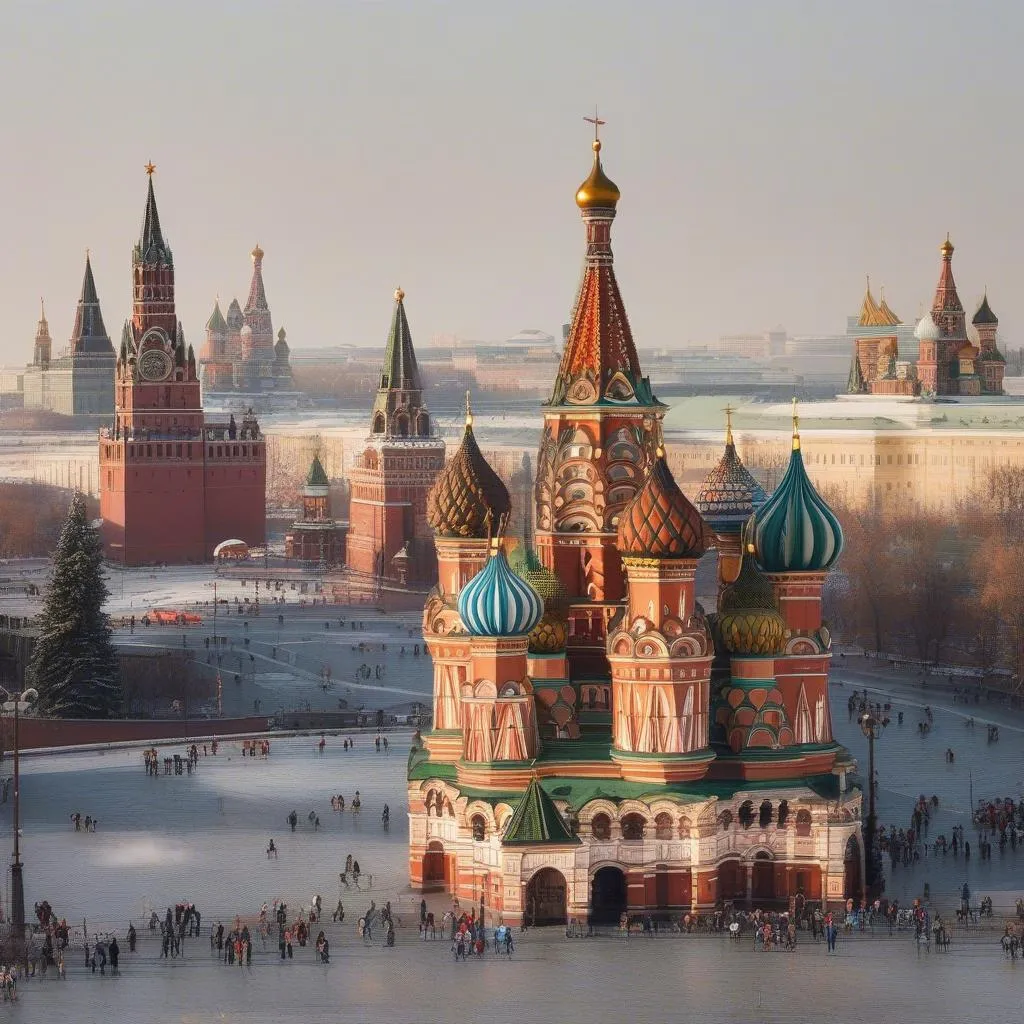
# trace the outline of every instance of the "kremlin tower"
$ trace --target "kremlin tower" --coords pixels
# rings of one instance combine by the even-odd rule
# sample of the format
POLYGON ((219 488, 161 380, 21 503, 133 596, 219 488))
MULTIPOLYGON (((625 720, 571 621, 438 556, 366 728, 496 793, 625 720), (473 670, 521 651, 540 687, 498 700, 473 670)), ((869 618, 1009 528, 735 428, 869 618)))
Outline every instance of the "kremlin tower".
MULTIPOLYGON (((478 448, 469 411, 461 447, 433 485, 425 505, 438 552, 439 578, 424 608, 423 635, 434 665, 434 723, 409 758, 410 880, 420 890, 444 889, 482 909, 488 922, 565 924, 570 917, 617 925, 623 914, 678 915, 732 905, 795 909, 812 899, 827 904, 861 896, 860 791, 846 785, 853 762, 833 739, 827 698, 831 637, 821 617, 821 589, 842 548, 842 529, 806 475, 795 416, 791 462, 776 492, 768 497, 742 464, 728 424, 725 451, 692 503, 671 476, 660 440, 661 408, 642 375, 612 271, 609 230, 621 194, 604 173, 596 140, 593 170, 575 197, 587 228, 588 252, 571 330, 544 422, 535 499, 536 545, 503 536, 513 502, 478 448), (695 566, 710 546, 718 549, 718 609, 708 612, 695 600, 695 566)), ((380 392, 375 410, 385 428, 395 402, 380 392)))
POLYGON ((162 233, 153 186, 153 165, 149 163, 147 201, 140 238, 133 251, 133 313, 124 326, 116 364, 114 421, 100 435, 100 475, 102 530, 106 558, 128 565, 208 561, 217 543, 238 538, 253 546, 265 542, 265 444, 254 416, 246 415, 241 425, 205 423, 194 352, 186 342, 175 308, 175 272, 172 252, 162 233))
POLYGON ((348 565, 355 571, 380 579, 427 584, 438 578, 436 558, 427 523, 427 493, 445 462, 445 443, 436 436, 433 422, 423 399, 423 390, 404 304, 405 293, 399 287, 394 294, 395 306, 376 395, 371 414, 370 434, 357 466, 349 474, 351 489, 348 543, 348 565))

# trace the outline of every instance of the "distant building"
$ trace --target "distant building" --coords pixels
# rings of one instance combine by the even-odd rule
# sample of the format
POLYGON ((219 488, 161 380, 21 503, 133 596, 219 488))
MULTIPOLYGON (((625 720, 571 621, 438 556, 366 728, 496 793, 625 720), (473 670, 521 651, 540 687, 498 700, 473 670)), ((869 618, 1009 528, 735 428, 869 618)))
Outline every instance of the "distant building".
POLYGON ((149 164, 150 179, 143 228, 133 254, 133 313, 124 327, 116 368, 116 405, 113 423, 101 431, 99 446, 102 531, 106 557, 126 565, 203 562, 209 559, 218 542, 239 538, 251 547, 265 543, 266 448, 256 418, 246 415, 239 429, 233 418, 226 424, 205 423, 195 357, 175 312, 173 255, 161 232, 149 164))
POLYGON ((231 301, 226 319, 221 311, 218 300, 206 325, 206 337, 199 360, 202 383, 206 392, 236 391, 250 393, 292 389, 292 377, 289 347, 284 329, 279 330, 275 340, 262 274, 263 249, 257 244, 250 254, 253 262, 253 272, 248 299, 244 311, 235 298, 231 301))
POLYGON ((987 293, 976 311, 969 328, 952 273, 953 244, 947 238, 940 248, 943 261, 931 311, 919 320, 914 332, 918 345, 917 360, 912 360, 900 352, 899 317, 888 307, 883 296, 880 304, 876 303, 868 285, 858 321, 847 391, 852 394, 904 396, 949 396, 972 397, 1002 395, 1005 360, 997 345, 998 320, 988 304, 987 293))
POLYGON ((104 326, 90 259, 87 255, 83 282, 70 341, 66 350, 57 358, 52 358, 52 342, 44 309, 42 309, 33 348, 33 361, 25 369, 23 381, 24 407, 28 409, 42 409, 70 416, 109 416, 114 410, 114 380, 115 358, 113 347, 104 326))
POLYGON ((317 453, 313 459, 302 492, 302 518, 293 523, 286 537, 286 557, 297 559, 309 565, 325 568, 330 568, 344 564, 347 526, 332 517, 330 498, 330 481, 317 453))
POLYGON ((349 567, 361 573, 403 582, 430 583, 436 579, 437 565, 432 533, 427 523, 427 493, 445 463, 445 443, 436 435, 434 424, 423 398, 423 388, 404 305, 404 292, 396 289, 392 322, 371 415, 371 431, 356 467, 349 474, 351 488, 350 521, 347 549, 349 567))

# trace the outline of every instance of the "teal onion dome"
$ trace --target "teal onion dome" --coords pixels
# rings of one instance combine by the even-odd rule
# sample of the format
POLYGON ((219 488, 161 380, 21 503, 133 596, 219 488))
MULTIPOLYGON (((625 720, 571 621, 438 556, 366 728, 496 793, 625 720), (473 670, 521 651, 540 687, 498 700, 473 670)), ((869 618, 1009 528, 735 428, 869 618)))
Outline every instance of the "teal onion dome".
POLYGON ((786 473, 775 492, 754 515, 751 522, 749 538, 755 558, 763 570, 770 573, 817 572, 827 570, 838 558, 843 548, 843 533, 838 518, 818 493, 808 477, 804 466, 797 436, 786 473))
POLYGON ((473 636, 490 637, 528 635, 541 619, 544 609, 543 599, 528 583, 512 571, 503 551, 499 549, 493 553, 484 566, 462 589, 458 598, 459 615, 468 632, 473 636))

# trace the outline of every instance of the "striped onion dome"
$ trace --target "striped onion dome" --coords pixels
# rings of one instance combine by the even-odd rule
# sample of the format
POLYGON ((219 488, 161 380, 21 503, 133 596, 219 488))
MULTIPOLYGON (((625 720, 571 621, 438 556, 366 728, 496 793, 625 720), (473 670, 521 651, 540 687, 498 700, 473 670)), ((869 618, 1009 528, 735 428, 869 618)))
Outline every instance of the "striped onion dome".
POLYGON ((617 548, 623 556, 642 558, 698 559, 705 550, 703 521, 700 514, 679 488, 667 464, 663 451, 659 449, 656 458, 646 479, 634 498, 621 514, 618 526, 617 548))
POLYGON ((502 550, 494 551, 484 566, 462 589, 458 598, 459 615, 468 632, 473 636, 494 637, 527 635, 539 621, 544 611, 543 600, 528 583, 512 571, 502 550))
POLYGON ((777 489, 753 516, 749 537, 754 555, 761 568, 770 573, 815 572, 827 570, 838 558, 843 548, 843 530, 836 515, 818 493, 808 477, 803 463, 797 434, 787 471, 777 489))

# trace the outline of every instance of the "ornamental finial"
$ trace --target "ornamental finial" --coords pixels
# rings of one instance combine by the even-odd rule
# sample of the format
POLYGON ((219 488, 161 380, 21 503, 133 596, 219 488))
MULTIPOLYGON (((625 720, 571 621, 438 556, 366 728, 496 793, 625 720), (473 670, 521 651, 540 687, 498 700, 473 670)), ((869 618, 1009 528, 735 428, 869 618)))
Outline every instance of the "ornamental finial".
POLYGON ((734 443, 732 429, 732 415, 735 410, 731 405, 728 404, 723 410, 726 416, 726 437, 725 439, 726 445, 731 445, 734 443))
POLYGON ((799 418, 797 409, 798 401, 795 395, 792 400, 792 424, 793 436, 792 447, 793 451, 800 451, 799 418))
POLYGON ((471 405, 471 393, 468 388, 465 393, 465 405, 466 409, 465 424, 467 428, 472 427, 473 423, 473 415, 471 405))
POLYGON ((150 160, 145 166, 145 170, 148 176, 151 178, 157 167, 150 160))
POLYGON ((394 293, 394 297, 396 301, 400 303, 404 301, 405 294, 404 290, 399 286, 394 293))

